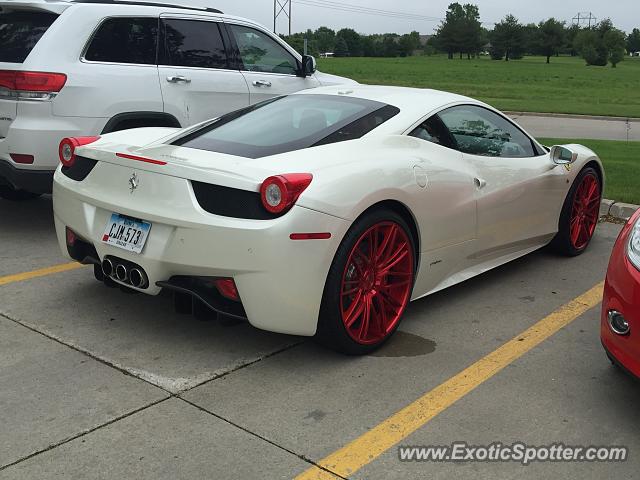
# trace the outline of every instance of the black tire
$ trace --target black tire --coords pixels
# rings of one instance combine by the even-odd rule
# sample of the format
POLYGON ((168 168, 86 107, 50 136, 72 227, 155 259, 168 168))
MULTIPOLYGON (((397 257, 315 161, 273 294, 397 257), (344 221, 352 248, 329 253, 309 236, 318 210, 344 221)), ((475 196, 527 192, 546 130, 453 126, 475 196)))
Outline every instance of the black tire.
MULTIPOLYGON (((570 189, 564 202, 559 221, 558 232, 549 246, 558 253, 565 256, 574 257, 582 254, 588 247, 591 241, 589 237, 588 243, 581 248, 576 248, 571 241, 571 234, 570 230, 573 205, 578 187, 588 175, 595 177, 599 185, 600 191, 600 201, 602 198, 602 183, 596 170, 591 167, 586 167, 579 173, 570 189)), ((598 210, 600 205, 598 202, 598 210)))
POLYGON ((0 198, 11 201, 26 201, 31 200, 37 198, 41 196, 41 194, 29 192, 25 191, 26 190, 14 189, 13 187, 5 185, 0 185, 0 198))
POLYGON ((340 297, 343 275, 351 251, 363 234, 373 226, 382 222, 394 222, 403 230, 409 240, 411 251, 413 255, 413 276, 410 289, 412 291, 416 270, 416 246, 411 230, 403 218, 392 210, 380 209, 367 213, 355 222, 345 236, 336 253, 326 280, 318 322, 317 330, 314 340, 324 346, 335 351, 348 355, 364 355, 372 352, 379 348, 395 333, 402 319, 402 315, 392 330, 380 341, 374 344, 362 344, 355 341, 349 334, 342 320, 342 315, 340 307, 340 297))

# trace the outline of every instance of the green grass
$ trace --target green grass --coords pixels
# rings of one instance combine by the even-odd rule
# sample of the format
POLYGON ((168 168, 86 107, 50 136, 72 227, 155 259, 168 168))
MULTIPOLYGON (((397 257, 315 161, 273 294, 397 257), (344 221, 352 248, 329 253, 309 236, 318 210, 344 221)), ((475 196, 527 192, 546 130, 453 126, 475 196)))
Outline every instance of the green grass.
POLYGON ((588 147, 598 154, 604 164, 606 177, 606 186, 604 197, 621 202, 640 204, 640 142, 631 142, 577 139, 558 139, 540 138, 540 142, 548 146, 559 144, 579 143, 588 147))
POLYGON ((634 117, 640 117, 640 58, 627 58, 614 69, 610 67, 587 67, 582 59, 567 57, 552 58, 548 66, 543 57, 527 57, 518 61, 493 61, 486 57, 472 60, 449 60, 444 56, 417 56, 405 58, 341 58, 319 59, 319 69, 324 72, 353 78, 361 83, 395 85, 437 89, 463 94, 486 102, 502 110, 634 117))

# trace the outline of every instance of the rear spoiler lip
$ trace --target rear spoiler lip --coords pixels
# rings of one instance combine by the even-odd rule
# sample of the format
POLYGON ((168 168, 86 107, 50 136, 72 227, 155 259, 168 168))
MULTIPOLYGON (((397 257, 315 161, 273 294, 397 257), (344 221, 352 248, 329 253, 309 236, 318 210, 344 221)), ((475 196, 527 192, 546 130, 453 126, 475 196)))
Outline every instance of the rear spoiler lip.
POLYGON ((41 0, 23 1, 14 1, 0 0, 0 12, 18 10, 26 10, 46 12, 60 15, 68 8, 74 5, 73 3, 62 1, 45 1, 41 0))

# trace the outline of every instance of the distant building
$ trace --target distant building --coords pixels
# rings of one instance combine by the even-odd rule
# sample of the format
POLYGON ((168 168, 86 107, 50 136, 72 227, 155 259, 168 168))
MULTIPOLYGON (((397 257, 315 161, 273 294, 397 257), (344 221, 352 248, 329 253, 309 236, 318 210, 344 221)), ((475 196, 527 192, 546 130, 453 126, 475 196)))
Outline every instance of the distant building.
POLYGON ((331 58, 335 56, 336 55, 332 52, 326 52, 324 53, 320 53, 320 58, 331 58))

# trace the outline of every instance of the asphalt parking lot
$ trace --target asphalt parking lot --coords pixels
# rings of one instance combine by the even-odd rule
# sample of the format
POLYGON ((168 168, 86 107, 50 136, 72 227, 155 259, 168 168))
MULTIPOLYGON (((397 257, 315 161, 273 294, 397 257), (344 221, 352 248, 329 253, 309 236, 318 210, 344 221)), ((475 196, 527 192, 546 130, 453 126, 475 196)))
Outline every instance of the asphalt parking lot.
POLYGON ((640 384, 609 364, 600 345, 598 291, 620 225, 601 223, 590 249, 581 257, 567 260, 542 250, 501 268, 411 305, 397 335, 383 348, 369 357, 349 358, 322 349, 306 339, 266 333, 243 324, 227 325, 174 314, 170 298, 125 294, 96 282, 89 268, 45 270, 66 263, 59 253, 53 230, 50 196, 26 204, 0 203, 0 479, 185 478, 336 478, 316 465, 352 478, 372 479, 385 478, 638 478, 640 410, 637 406, 640 384), (627 445, 630 459, 623 463, 488 463, 400 462, 394 438, 402 445, 447 445, 460 440, 476 446, 519 441, 534 445, 627 445), (550 318, 566 327, 546 333, 533 329, 539 341, 517 352, 518 339, 527 344, 527 329, 550 318), (395 414, 419 399, 425 400, 403 417, 395 414), (455 375, 471 366, 463 381, 455 375), (386 424, 376 437, 369 433, 386 424), (486 369, 493 360, 501 366, 486 369))

